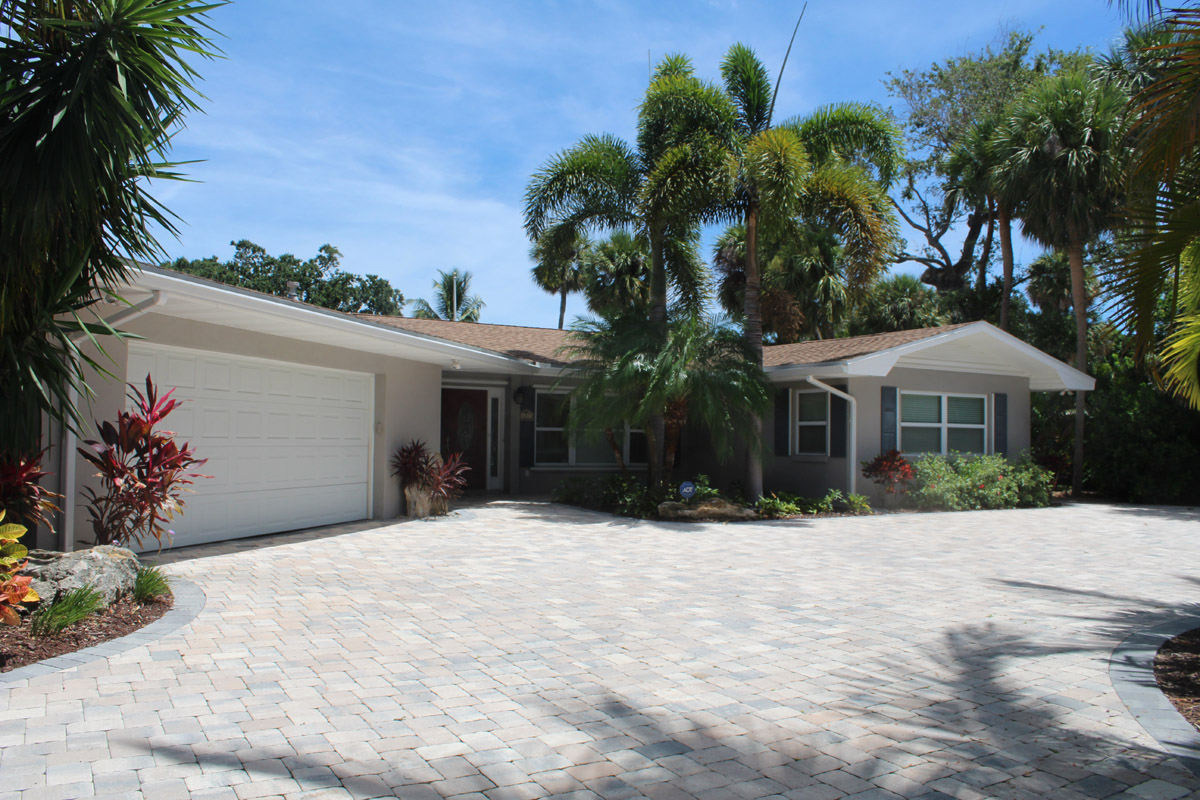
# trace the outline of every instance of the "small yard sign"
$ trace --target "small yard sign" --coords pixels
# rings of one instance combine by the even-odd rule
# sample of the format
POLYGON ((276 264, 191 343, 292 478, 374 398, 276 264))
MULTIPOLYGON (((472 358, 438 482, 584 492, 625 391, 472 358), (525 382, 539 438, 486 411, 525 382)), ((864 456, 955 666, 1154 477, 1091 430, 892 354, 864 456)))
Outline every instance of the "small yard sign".
POLYGON ((696 486, 694 482, 690 481, 684 481, 679 488, 679 494, 683 499, 688 500, 694 496, 696 492, 696 486))

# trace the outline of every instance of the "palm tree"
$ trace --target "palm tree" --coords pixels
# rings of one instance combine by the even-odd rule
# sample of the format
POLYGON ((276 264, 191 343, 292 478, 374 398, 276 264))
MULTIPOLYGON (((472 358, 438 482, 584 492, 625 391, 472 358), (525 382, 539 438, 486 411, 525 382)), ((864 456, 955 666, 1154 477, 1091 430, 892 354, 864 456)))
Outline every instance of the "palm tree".
POLYGON ((583 256, 584 291, 590 311, 601 316, 619 315, 622 311, 634 308, 643 310, 649 316, 649 260, 646 242, 625 230, 618 230, 606 239, 593 245, 583 256))
POLYGON ((865 301, 857 309, 850 323, 850 335, 862 335, 941 326, 946 320, 939 306, 936 292, 913 275, 898 274, 877 282, 870 290, 865 301))
POLYGON ((1115 296, 1115 319, 1132 327, 1140 355, 1153 343, 1160 297, 1170 291, 1172 324, 1161 350, 1168 389, 1200 410, 1200 301, 1194 288, 1200 285, 1200 261, 1194 255, 1200 232, 1200 126, 1194 110, 1200 101, 1200 8, 1173 9, 1165 18, 1156 2, 1147 5, 1155 31, 1144 36, 1153 43, 1130 59, 1135 64, 1124 71, 1140 78, 1130 82, 1139 90, 1130 103, 1134 149, 1131 199, 1124 234, 1130 249, 1110 273, 1115 296))
MULTIPOLYGON (((1070 264, 1073 305, 1076 323, 1076 368, 1087 371, 1087 303, 1083 248, 1100 233, 1112 227, 1121 203, 1124 184, 1124 110, 1126 99, 1118 87, 1075 73, 1056 76, 1036 84, 1019 100, 999 140, 997 181, 1006 195, 1024 197, 1021 212, 1022 232, 1044 246, 1066 252, 1070 264)), ((1083 392, 1076 392, 1075 447, 1072 484, 1074 494, 1081 490, 1085 405, 1083 392)))
MULTIPOLYGON (((617 317, 581 321, 569 349, 575 373, 583 379, 574 391, 570 426, 581 431, 610 431, 627 423, 645 431, 653 451, 657 445, 654 419, 664 418, 664 480, 669 480, 683 431, 688 424, 704 427, 719 457, 726 458, 732 453, 735 431, 744 435, 750 420, 764 412, 770 402, 770 391, 761 367, 753 362, 740 333, 718 321, 691 314, 669 321, 666 338, 660 337, 639 312, 628 312, 617 317)), ((761 441, 751 438, 748 443, 752 450, 761 449, 761 441)))
POLYGON ((591 246, 589 239, 573 227, 559 225, 547 229, 532 247, 530 257, 536 263, 531 272, 534 283, 545 292, 560 295, 559 331, 564 328, 567 299, 569 293, 582 291, 585 286, 585 277, 582 265, 591 246))
POLYGON ((646 240, 650 258, 650 289, 653 325, 666 328, 669 283, 687 295, 703 287, 696 277, 673 271, 690 265, 670 262, 671 240, 691 239, 698 224, 715 219, 723 199, 729 195, 731 174, 726 161, 734 139, 734 109, 722 92, 694 77, 691 64, 684 56, 667 56, 657 68, 639 111, 637 148, 612 135, 590 135, 554 157, 533 175, 526 193, 525 227, 534 242, 549 228, 559 225, 594 231, 628 229, 646 240))
MULTIPOLYGON (((549 160, 531 179, 525 198, 525 228, 534 242, 549 228, 559 225, 594 231, 629 229, 646 242, 649 253, 650 325, 658 337, 666 337, 669 285, 674 287, 685 309, 703 305, 706 282, 695 270, 698 261, 685 256, 694 249, 697 225, 716 220, 732 190, 733 170, 729 162, 735 139, 735 110, 722 91, 696 78, 688 58, 672 54, 659 63, 639 110, 637 148, 612 135, 591 135, 549 160)), ((651 481, 660 480, 661 453, 652 446, 650 457, 651 481)), ((654 426, 660 430, 664 422, 656 420, 654 426)))
POLYGON ((150 231, 158 227, 174 233, 173 216, 147 193, 147 178, 178 178, 167 158, 172 138, 186 112, 199 109, 194 56, 213 56, 205 13, 223 4, 190 0, 154 0, 90 3, 51 0, 3 0, 0 4, 0 85, 3 89, 0 147, 0 354, 0 453, 21 456, 38 449, 41 413, 75 426, 82 421, 71 400, 76 390, 87 394, 86 369, 106 374, 103 365, 89 358, 71 338, 82 331, 91 336, 116 333, 103 324, 84 322, 83 313, 129 279, 131 259, 155 262, 164 254, 150 231))
POLYGON ((434 292, 432 304, 424 299, 414 300, 414 318, 467 322, 478 322, 485 303, 479 296, 471 294, 471 274, 466 271, 460 272, 456 269, 449 272, 439 270, 437 279, 433 282, 434 292))

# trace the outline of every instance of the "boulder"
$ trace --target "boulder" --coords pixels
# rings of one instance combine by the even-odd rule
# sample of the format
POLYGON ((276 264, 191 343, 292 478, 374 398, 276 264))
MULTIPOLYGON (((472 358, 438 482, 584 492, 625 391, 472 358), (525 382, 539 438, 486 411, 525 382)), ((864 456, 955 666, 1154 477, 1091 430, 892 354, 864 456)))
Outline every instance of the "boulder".
POLYGON ((29 551, 28 564, 23 573, 34 578, 32 586, 44 603, 54 602, 61 595, 86 585, 90 586, 102 595, 106 607, 119 597, 132 591, 139 566, 138 557, 128 549, 112 546, 98 546, 90 549, 68 553, 39 550, 29 551))
POLYGON ((734 504, 720 498, 711 498, 700 501, 693 505, 669 501, 660 504, 658 509, 659 517, 664 520, 699 520, 722 521, 739 521, 756 519, 758 515, 754 509, 734 504))

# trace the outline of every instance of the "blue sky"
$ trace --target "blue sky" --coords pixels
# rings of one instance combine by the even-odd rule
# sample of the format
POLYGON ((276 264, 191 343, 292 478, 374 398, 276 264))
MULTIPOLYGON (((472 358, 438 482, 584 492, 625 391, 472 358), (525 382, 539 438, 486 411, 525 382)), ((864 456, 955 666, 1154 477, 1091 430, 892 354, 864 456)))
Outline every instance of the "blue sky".
MULTIPOLYGON (((588 133, 608 132, 632 139, 637 105, 647 83, 648 61, 673 51, 690 54, 701 76, 716 79, 722 54, 737 40, 752 46, 774 74, 783 56, 801 2, 698 2, 412 2, 408 0, 237 0, 210 15, 226 58, 201 64, 206 113, 193 115, 175 141, 175 158, 203 161, 185 168, 193 183, 160 183, 154 191, 182 220, 180 239, 162 239, 170 257, 231 256, 230 241, 247 238, 274 252, 309 257, 325 242, 340 248, 347 271, 382 274, 410 298, 428 296, 435 270, 456 267, 473 272, 476 290, 487 302, 482 321, 545 327, 557 324, 558 300, 537 290, 529 280, 528 243, 522 231, 522 198, 529 176, 544 160, 588 133)), ((778 96, 777 117, 804 113, 839 100, 891 103, 882 84, 886 71, 927 66, 934 61, 980 49, 1008 27, 1040 30, 1038 45, 1103 50, 1120 34, 1122 18, 1102 0, 975 3, 811 0, 778 96)), ((586 310, 574 300, 570 314, 586 310)))

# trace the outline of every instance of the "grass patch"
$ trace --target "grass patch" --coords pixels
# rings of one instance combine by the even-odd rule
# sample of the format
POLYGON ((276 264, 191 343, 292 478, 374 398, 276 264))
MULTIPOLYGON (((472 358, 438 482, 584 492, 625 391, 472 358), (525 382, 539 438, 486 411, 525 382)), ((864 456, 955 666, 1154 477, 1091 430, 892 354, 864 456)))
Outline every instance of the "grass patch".
POLYGON ((168 577, 158 566, 141 566, 137 572, 133 588, 133 597, 138 603, 147 604, 152 602, 159 597, 172 594, 168 577))
POLYGON ((84 586, 66 593, 53 603, 38 608, 30 617, 30 631, 36 638, 58 633, 83 620, 103 607, 103 596, 97 591, 89 586, 84 586))

